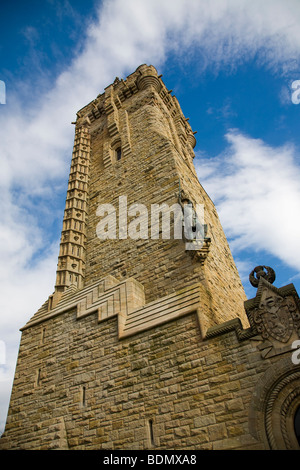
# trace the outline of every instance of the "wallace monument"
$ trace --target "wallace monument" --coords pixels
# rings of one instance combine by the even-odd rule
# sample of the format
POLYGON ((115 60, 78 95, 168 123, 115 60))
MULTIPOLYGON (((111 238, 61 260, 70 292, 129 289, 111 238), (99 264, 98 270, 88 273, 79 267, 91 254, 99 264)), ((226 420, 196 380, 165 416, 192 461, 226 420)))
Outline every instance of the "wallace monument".
POLYGON ((74 143, 62 229, 54 290, 25 325, 20 325, 22 334, 5 430, 0 440, 0 449, 40 450, 45 449, 85 450, 108 449, 134 450, 205 449, 209 450, 228 449, 299 449, 300 365, 294 346, 299 339, 300 316, 299 299, 293 284, 276 286, 276 273, 268 266, 249 266, 249 281, 257 289, 255 298, 247 299, 213 202, 199 181, 193 164, 195 135, 176 98, 167 88, 153 66, 142 65, 124 80, 118 78, 91 102, 77 112, 74 143))

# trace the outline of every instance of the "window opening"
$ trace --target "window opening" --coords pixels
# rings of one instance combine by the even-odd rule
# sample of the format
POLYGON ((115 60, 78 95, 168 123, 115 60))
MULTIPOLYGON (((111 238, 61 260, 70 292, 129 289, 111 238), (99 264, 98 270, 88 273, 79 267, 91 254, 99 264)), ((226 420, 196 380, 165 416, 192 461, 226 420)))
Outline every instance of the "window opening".
POLYGON ((86 404, 86 387, 84 386, 82 386, 82 399, 81 403, 84 408, 86 404))
POLYGON ((154 446, 155 446, 154 439, 153 425, 153 421, 151 418, 148 422, 149 426, 150 440, 151 445, 154 446))
POLYGON ((116 157, 117 161, 121 160, 122 152, 121 153, 121 149, 120 147, 116 149, 116 157))
POLYGON ((41 369, 38 369, 37 378, 37 382, 36 380, 37 387, 40 383, 41 377, 41 369))
MULTIPOLYGON (((45 341, 45 336, 46 328, 44 328, 46 327, 42 328, 42 332, 41 341, 43 345, 45 341)), ((53 299, 54 298, 50 297, 50 307, 52 310, 52 303, 53 299)))

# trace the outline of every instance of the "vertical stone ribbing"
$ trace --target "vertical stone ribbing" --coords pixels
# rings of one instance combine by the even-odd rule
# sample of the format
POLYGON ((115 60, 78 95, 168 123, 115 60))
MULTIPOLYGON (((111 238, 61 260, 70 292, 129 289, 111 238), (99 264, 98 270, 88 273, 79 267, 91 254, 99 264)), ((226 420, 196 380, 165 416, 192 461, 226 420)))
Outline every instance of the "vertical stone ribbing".
POLYGON ((86 125, 76 129, 73 151, 64 216, 57 270, 55 291, 63 291, 73 283, 80 289, 83 285, 85 266, 86 223, 87 213, 87 205, 89 170, 90 154, 90 134, 89 129, 86 125))

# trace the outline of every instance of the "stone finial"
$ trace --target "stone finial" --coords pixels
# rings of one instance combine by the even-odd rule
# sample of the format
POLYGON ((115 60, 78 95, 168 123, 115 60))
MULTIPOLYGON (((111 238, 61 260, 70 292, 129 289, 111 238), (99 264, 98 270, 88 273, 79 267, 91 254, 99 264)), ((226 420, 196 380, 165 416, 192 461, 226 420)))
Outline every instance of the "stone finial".
POLYGON ((249 276, 249 280, 252 286, 256 288, 258 287, 259 281, 260 278, 264 278, 266 280, 272 285, 275 280, 276 276, 275 275, 275 271, 271 268, 267 266, 256 266, 252 271, 249 276))

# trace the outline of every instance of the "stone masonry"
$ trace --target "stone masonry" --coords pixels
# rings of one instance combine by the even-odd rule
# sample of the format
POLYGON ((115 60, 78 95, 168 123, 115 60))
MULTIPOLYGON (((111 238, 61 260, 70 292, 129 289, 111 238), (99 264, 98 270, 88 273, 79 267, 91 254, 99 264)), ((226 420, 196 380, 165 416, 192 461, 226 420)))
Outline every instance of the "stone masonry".
MULTIPOLYGON (((213 203, 199 182, 193 165, 195 136, 176 99, 166 87, 153 66, 142 65, 125 80, 118 79, 91 103, 78 112, 58 262, 55 290, 22 329, 22 336, 5 431, 0 441, 0 449, 153 449, 299 449, 294 418, 300 405, 300 367, 292 354, 299 336, 300 316, 299 299, 293 285, 278 288, 274 286, 275 275, 269 267, 260 266, 251 273, 250 280, 257 289, 256 298, 247 300, 227 242, 213 203), (125 195, 128 207, 141 203, 151 214, 151 204, 202 204, 204 208, 205 234, 200 250, 186 250, 186 239, 163 238, 161 230, 156 238, 149 237, 150 223, 147 219, 148 234, 132 239, 120 230, 120 216, 116 213, 118 237, 99 239, 99 206, 107 203, 117 207, 125 195)), ((139 218, 139 230, 144 221, 139 218)), ((173 229, 176 222, 170 217, 173 229)))

